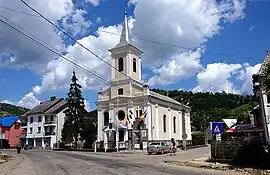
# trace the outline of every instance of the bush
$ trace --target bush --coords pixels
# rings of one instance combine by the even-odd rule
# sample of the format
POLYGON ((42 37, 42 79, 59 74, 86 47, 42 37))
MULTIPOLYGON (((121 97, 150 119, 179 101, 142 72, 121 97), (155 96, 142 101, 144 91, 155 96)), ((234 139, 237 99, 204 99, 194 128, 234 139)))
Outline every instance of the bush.
POLYGON ((201 132, 195 132, 197 133, 192 133, 192 145, 204 145, 205 143, 205 133, 201 132))
POLYGON ((258 167, 262 168, 266 167, 269 161, 269 157, 267 153, 266 153, 262 142, 259 137, 250 137, 243 142, 236 151, 236 153, 233 159, 233 164, 243 166, 247 166, 258 167))

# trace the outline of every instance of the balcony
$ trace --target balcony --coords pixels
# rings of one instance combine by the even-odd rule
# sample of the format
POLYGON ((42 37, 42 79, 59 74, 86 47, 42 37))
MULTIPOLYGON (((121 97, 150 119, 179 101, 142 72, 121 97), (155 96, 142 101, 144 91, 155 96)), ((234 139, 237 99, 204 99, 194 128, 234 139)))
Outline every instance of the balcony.
POLYGON ((55 135, 55 132, 45 132, 45 136, 50 136, 55 135))
POLYGON ((44 122, 44 125, 52 125, 56 124, 56 121, 52 120, 53 121, 50 120, 48 120, 44 122))

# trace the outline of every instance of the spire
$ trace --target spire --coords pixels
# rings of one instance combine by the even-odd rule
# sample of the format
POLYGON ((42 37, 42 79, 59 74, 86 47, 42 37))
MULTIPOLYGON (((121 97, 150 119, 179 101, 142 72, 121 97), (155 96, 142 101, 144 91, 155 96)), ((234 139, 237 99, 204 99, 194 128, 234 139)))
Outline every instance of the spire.
POLYGON ((121 34, 120 41, 118 45, 115 47, 120 47, 125 46, 131 44, 132 44, 132 40, 128 24, 127 13, 127 8, 125 8, 124 15, 124 21, 121 34))

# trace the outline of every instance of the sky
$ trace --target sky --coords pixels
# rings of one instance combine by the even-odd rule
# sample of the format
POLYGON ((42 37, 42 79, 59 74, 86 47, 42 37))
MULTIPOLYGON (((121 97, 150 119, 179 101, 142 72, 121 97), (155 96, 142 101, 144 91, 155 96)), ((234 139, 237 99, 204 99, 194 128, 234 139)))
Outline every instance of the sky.
MULTIPOLYGON (((111 59, 108 50, 118 44, 124 18, 124 9, 127 8, 130 29, 135 45, 143 51, 142 60, 142 77, 144 82, 152 88, 160 88, 168 90, 183 90, 197 92, 223 92, 241 94, 245 93, 252 94, 252 74, 257 73, 264 59, 266 50, 270 48, 269 33, 270 4, 270 0, 38 0, 24 0, 28 4, 64 31, 78 42, 109 63, 111 59)), ((6 1, 0 0, 0 19, 6 23, 0 22, 0 101, 30 108, 35 106, 53 96, 66 98, 72 72, 74 70, 83 88, 83 93, 88 111, 96 108, 97 94, 100 88, 109 86, 104 79, 109 81, 111 76, 110 71, 111 67, 72 40, 34 12, 19 0, 6 1), (17 32, 5 23, 33 38, 54 51, 53 53, 17 32), (62 57, 71 60, 88 71, 86 72, 70 63, 62 57), (99 75, 103 80, 91 75, 89 71, 99 75)))

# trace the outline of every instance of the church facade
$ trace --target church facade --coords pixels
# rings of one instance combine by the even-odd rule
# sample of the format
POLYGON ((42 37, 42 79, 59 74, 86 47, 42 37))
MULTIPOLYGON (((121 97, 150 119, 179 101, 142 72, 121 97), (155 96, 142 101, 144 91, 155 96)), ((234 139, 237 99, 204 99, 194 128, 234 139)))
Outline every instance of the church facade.
POLYGON ((184 144, 184 145, 192 143, 191 141, 190 107, 182 104, 177 101, 166 96, 161 95, 150 90, 148 85, 144 85, 141 79, 142 65, 141 56, 143 52, 133 45, 128 25, 127 15, 126 12, 119 44, 109 50, 111 53, 111 62, 112 66, 111 73, 111 86, 105 90, 101 89, 98 95, 98 134, 97 138, 98 142, 103 143, 104 148, 120 148, 118 149, 146 148, 148 143, 154 141, 162 141, 169 142, 173 137, 179 145, 184 144))

